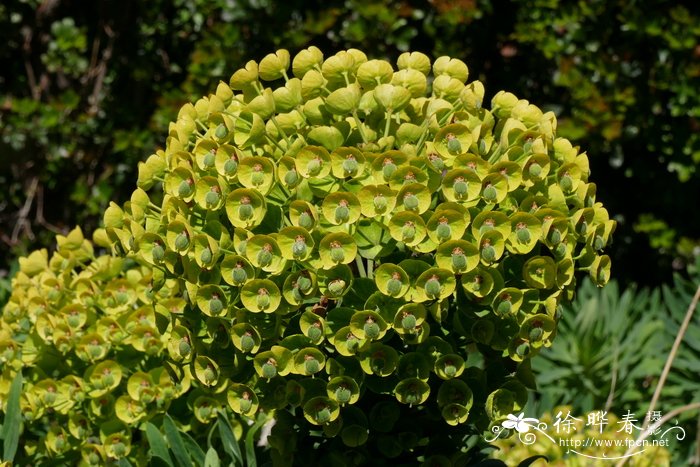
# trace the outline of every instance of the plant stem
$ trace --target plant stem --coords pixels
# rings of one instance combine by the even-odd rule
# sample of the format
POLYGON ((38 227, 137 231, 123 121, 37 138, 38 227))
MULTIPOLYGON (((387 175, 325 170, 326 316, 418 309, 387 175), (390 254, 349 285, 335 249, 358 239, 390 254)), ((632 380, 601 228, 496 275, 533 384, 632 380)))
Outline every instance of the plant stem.
POLYGON ((385 138, 389 136, 391 120, 391 118, 393 114, 391 110, 387 110, 386 117, 386 122, 383 137, 385 138))
POLYGON ((270 118, 270 122, 271 120, 278 131, 279 131, 287 145, 288 148, 291 147, 291 143, 286 134, 279 124, 278 123, 273 114, 270 118))
MULTIPOLYGON (((700 284, 698 287, 686 313, 685 317, 680 327, 674 343, 666 361, 665 365, 654 393, 647 412, 652 412, 656 405, 660 396, 660 393, 664 385, 674 359, 686 332, 698 302, 700 299, 700 284)), ((648 418, 642 428, 646 428, 649 422, 648 418)))
POLYGON ((363 142, 365 145, 368 141, 363 128, 362 123, 359 118, 356 109, 353 109, 352 114, 363 142))
POLYGON ((367 276, 364 265, 363 264, 360 256, 358 254, 355 259, 356 264, 358 269, 358 273, 359 273, 361 277, 366 278, 367 276))

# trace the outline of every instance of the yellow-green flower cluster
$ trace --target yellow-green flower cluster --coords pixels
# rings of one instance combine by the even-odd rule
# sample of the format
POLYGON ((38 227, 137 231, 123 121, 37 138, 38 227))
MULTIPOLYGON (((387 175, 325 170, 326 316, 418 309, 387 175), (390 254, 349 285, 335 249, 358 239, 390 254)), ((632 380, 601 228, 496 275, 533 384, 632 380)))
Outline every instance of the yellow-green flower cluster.
MULTIPOLYGON (((139 165, 138 187, 124 205, 110 204, 95 240, 124 259, 100 256, 85 271, 129 262, 131 269, 60 283, 64 304, 48 313, 29 312, 30 301, 46 302, 43 292, 37 299, 19 295, 22 282, 31 279, 32 287, 54 287, 42 265, 17 279, 10 312, 29 320, 27 330, 62 353, 94 365, 122 365, 121 374, 102 387, 136 424, 155 406, 164 411, 170 398, 187 394, 188 405, 200 423, 216 417, 216 409, 227 408, 247 418, 264 411, 301 407, 306 419, 350 446, 366 442, 367 420, 352 415, 368 390, 411 408, 432 402, 450 426, 471 421, 482 429, 525 404, 530 358, 554 339, 561 301, 570 301, 575 289, 574 270, 586 270, 599 286, 609 280, 610 258, 602 253, 616 225, 595 197, 586 155, 556 135, 556 116, 506 92, 496 93, 489 109, 483 106, 485 91, 480 81, 468 81, 468 67, 460 60, 442 56, 433 62, 422 53, 404 53, 394 65, 352 49, 326 57, 314 46, 292 57, 283 49, 239 70, 213 94, 183 107, 170 127, 165 147, 139 165), (141 370, 107 359, 118 346, 128 345, 142 358, 164 356, 169 373, 141 370), (121 339, 118 344, 108 331, 113 321, 121 339), (344 416, 354 422, 342 429, 344 416), (469 354, 483 355, 468 363, 469 354), (173 387, 165 396, 160 386, 173 387)), ((77 376, 69 364, 60 375, 92 382, 102 377, 102 367, 77 376)), ((26 359, 24 345, 10 339, 12 349, 26 359)), ((65 266, 52 274, 68 274, 65 266)))
POLYGON ((17 372, 23 372, 24 382, 20 402, 25 427, 24 450, 36 464, 54 459, 80 459, 88 465, 103 465, 107 460, 128 456, 131 450, 132 427, 166 411, 172 402, 189 390, 189 378, 173 378, 166 362, 169 327, 169 311, 156 309, 153 302, 166 303, 179 295, 178 280, 165 280, 156 292, 153 288, 154 277, 150 267, 139 265, 128 259, 110 256, 95 257, 92 243, 84 238, 78 227, 65 236, 58 236, 58 249, 50 258, 45 248, 20 259, 20 270, 13 280, 12 296, 4 309, 0 323, 1 361, 0 400, 6 402, 11 381, 17 372))

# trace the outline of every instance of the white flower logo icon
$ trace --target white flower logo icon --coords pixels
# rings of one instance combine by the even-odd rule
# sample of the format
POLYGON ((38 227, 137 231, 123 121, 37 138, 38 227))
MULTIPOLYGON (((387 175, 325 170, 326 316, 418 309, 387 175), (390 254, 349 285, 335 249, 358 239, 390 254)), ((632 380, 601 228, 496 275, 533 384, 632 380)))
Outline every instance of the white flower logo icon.
POLYGON ((513 414, 509 414, 506 418, 508 419, 501 423, 503 427, 509 429, 515 429, 519 433, 525 433, 529 432, 531 426, 530 423, 537 423, 540 421, 535 418, 525 418, 524 413, 520 413, 517 417, 513 414))

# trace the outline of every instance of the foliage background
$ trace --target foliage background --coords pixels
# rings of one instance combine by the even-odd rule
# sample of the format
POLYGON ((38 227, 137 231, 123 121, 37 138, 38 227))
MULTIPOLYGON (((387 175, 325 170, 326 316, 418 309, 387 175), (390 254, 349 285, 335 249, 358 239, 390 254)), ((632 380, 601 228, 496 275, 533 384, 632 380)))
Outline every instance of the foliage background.
MULTIPOLYGON (((327 1, 217 0, 134 0, 83 2, 64 0, 7 0, 0 4, 0 189, 0 304, 4 302, 15 257, 40 246, 52 245, 53 234, 80 224, 87 233, 96 228, 109 201, 123 202, 134 187, 137 163, 163 144, 167 126, 183 103, 207 93, 249 59, 258 59, 281 46, 293 53, 313 43, 328 55, 351 46, 361 49, 371 56, 393 60, 404 50, 418 50, 434 57, 446 54, 463 59, 470 67, 471 79, 481 79, 490 95, 503 88, 559 116, 559 133, 587 150, 599 196, 619 223, 613 250, 613 273, 621 287, 605 293, 616 299, 628 288, 630 319, 617 324, 624 327, 643 316, 662 325, 673 336, 683 304, 663 305, 680 290, 674 271, 688 278, 700 248, 700 218, 693 209, 700 197, 700 6, 668 0, 431 0, 331 0, 327 1), (635 286, 665 286, 657 291, 637 293, 635 286)), ((659 338, 653 344, 653 358, 630 363, 644 365, 629 375, 630 387, 644 381, 639 393, 621 397, 649 397, 662 366, 658 356, 669 350, 672 340, 659 338)), ((697 397, 697 386, 686 386, 698 364, 694 353, 671 382, 682 397, 697 397)), ((574 378, 570 384, 585 391, 584 380, 574 378)), ((594 402, 605 401, 607 394, 595 395, 594 402)), ((594 378, 611 378, 605 370, 594 378)))

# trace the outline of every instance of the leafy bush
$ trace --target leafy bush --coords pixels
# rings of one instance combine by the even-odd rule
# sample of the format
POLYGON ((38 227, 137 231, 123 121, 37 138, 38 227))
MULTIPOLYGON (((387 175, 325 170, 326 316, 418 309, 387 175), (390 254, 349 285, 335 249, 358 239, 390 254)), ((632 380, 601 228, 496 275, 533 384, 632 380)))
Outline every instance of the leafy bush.
POLYGON ((118 256, 97 256, 79 229, 57 238, 58 250, 50 259, 45 249, 22 259, 11 298, 3 313, 4 381, 26 372, 22 408, 27 424, 23 456, 34 464, 82 458, 89 463, 125 458, 143 462, 149 449, 136 428, 143 425, 150 439, 158 439, 149 420, 162 421, 167 411, 194 437, 223 410, 237 413, 242 422, 270 415, 277 421, 268 440, 273 463, 360 462, 383 458, 391 462, 473 461, 478 454, 461 450, 471 437, 524 406, 532 379, 529 360, 554 340, 561 304, 570 301, 575 291, 575 270, 585 270, 598 286, 608 282, 611 261, 602 253, 615 227, 588 180, 588 157, 557 136, 555 115, 503 91, 494 95, 490 110, 483 107, 484 87, 478 80, 466 84, 469 69, 462 61, 443 56, 432 62, 420 52, 400 55, 397 70, 387 61, 370 60, 358 49, 345 50, 327 58, 313 46, 293 58, 283 49, 239 70, 213 94, 184 106, 170 127, 166 147, 139 165, 138 187, 123 206, 111 203, 93 240, 118 256))

